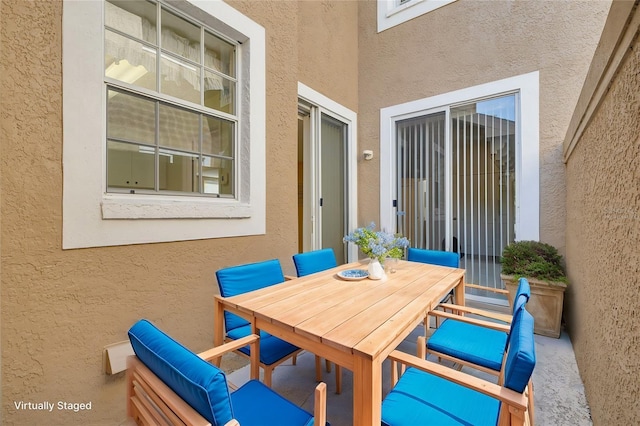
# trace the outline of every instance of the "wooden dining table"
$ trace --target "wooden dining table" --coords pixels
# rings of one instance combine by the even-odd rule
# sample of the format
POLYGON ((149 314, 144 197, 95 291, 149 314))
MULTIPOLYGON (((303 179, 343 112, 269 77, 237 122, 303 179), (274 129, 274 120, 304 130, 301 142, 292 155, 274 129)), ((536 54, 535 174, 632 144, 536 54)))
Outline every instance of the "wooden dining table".
MULTIPOLYGON (((400 260, 393 273, 388 272, 385 278, 378 280, 364 279, 353 281, 342 279, 337 273, 351 269, 367 269, 367 261, 355 262, 232 297, 215 296, 215 320, 214 345, 222 345, 224 338, 223 313, 226 309, 245 318, 253 324, 255 334, 262 330, 351 370, 353 374, 353 425, 380 425, 382 392, 382 362, 421 322, 446 294, 453 289, 456 303, 464 306, 464 269, 452 268, 400 260)), ((257 378, 257 364, 251 374, 257 378)))

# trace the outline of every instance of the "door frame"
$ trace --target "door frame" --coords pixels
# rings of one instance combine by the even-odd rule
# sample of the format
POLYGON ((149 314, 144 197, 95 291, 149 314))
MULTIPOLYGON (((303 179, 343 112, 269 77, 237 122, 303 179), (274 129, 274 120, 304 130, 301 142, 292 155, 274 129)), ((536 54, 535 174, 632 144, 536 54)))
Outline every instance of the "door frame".
MULTIPOLYGON (((358 199, 357 192, 357 114, 353 111, 334 101, 302 83, 298 81, 298 106, 302 102, 310 105, 317 110, 318 116, 313 125, 313 119, 307 133, 313 138, 317 138, 319 134, 320 114, 326 114, 339 120, 347 125, 346 172, 345 178, 348 196, 345 205, 347 212, 347 233, 356 228, 358 199)), ((305 193, 309 190, 312 204, 308 209, 306 201, 304 207, 304 215, 310 214, 311 218, 303 218, 303 223, 308 220, 321 221, 321 210, 319 206, 320 181, 307 182, 307 178, 314 181, 318 175, 316 170, 305 167, 304 175, 305 185, 305 193)), ((306 154, 304 159, 313 169, 316 165, 319 152, 319 142, 306 154)), ((358 255, 357 248, 350 244, 346 246, 347 262, 357 261, 358 255)), ((318 234, 311 238, 311 249, 319 249, 320 239, 318 234)), ((319 229, 313 225, 312 229, 319 229)), ((307 228, 304 224, 302 228, 307 228)))
MULTIPOLYGON (((518 93, 520 101, 516 103, 516 114, 520 125, 516 135, 516 145, 515 240, 539 240, 539 214, 540 206, 539 183, 539 71, 529 73, 509 78, 385 108, 380 110, 380 220, 382 229, 396 229, 396 217, 397 209, 394 205, 397 178, 396 165, 396 121, 446 110, 447 152, 451 152, 449 131, 450 125, 449 111, 452 107, 494 96, 511 93, 518 93)), ((448 196, 446 206, 448 219, 451 214, 451 200, 448 196)), ((452 224, 448 223, 446 242, 451 240, 452 224)), ((450 161, 447 161, 448 173, 451 174, 450 161)), ((447 183, 447 194, 451 189, 447 183)))

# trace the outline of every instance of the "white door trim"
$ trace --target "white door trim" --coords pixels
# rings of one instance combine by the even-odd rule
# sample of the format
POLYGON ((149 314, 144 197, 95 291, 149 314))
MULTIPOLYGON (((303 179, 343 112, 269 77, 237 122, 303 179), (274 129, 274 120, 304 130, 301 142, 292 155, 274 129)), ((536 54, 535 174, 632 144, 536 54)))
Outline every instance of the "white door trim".
MULTIPOLYGON (((346 178, 348 189, 347 212, 348 210, 347 225, 348 232, 355 229, 357 221, 357 113, 347 108, 300 82, 298 82, 298 95, 299 99, 319 107, 323 112, 335 117, 347 124, 347 174, 346 178)), ((357 260, 358 255, 357 249, 354 245, 350 244, 347 249, 347 256, 349 262, 357 260)))
POLYGON ((539 240, 540 208, 539 183, 539 71, 529 73, 409 102, 380 109, 380 224, 383 229, 393 230, 396 226, 396 209, 392 204, 396 186, 395 159, 395 121, 431 113, 464 103, 492 96, 509 93, 519 93, 520 102, 516 107, 516 116, 520 122, 519 131, 516 137, 516 192, 515 197, 516 209, 515 240, 539 240))

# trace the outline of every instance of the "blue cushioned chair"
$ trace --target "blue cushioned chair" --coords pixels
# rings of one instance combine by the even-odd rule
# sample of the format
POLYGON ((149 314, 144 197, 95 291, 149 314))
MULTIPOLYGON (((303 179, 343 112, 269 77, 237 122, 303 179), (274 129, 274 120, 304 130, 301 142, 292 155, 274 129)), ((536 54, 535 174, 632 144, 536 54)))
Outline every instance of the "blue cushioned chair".
POLYGON ((247 343, 254 350, 259 339, 255 334, 196 355, 146 320, 141 320, 132 326, 128 333, 135 355, 129 358, 127 373, 127 414, 139 424, 235 425, 239 424, 243 426, 280 424, 303 425, 324 424, 326 419, 326 386, 323 382, 317 386, 314 414, 305 411, 256 380, 251 380, 230 394, 224 372, 207 361, 247 343))
MULTIPOLYGON (((285 281, 280 262, 276 259, 230 267, 218 270, 216 274, 221 296, 229 297, 281 283, 285 281)), ((260 365, 264 371, 264 381, 267 386, 271 387, 272 374, 275 367, 290 357, 295 365, 297 355, 301 349, 268 333, 260 331, 260 365)), ((252 334, 251 324, 246 320, 232 313, 224 311, 226 340, 234 340, 252 334)), ((239 354, 249 356, 249 347, 239 348, 239 354)))
MULTIPOLYGON (((458 253, 452 252, 415 248, 408 248, 407 255, 407 260, 410 261, 448 267, 459 268, 460 257, 458 253)), ((453 291, 450 291, 441 301, 441 303, 453 300, 453 291)), ((429 327, 429 319, 427 315, 424 320, 425 334, 429 327)))
POLYGON ((527 279, 521 278, 515 298, 514 310, 509 324, 487 321, 466 316, 459 316, 438 311, 432 311, 430 315, 442 316, 446 318, 439 327, 433 333, 427 342, 427 353, 455 362, 461 365, 466 365, 493 375, 499 375, 505 354, 507 350, 513 328, 517 327, 518 312, 523 310, 530 296, 530 287, 527 279))
MULTIPOLYGON (((411 261, 448 267, 459 268, 460 257, 458 253, 452 252, 414 248, 408 248, 407 255, 407 260, 411 261)), ((453 296, 452 291, 442 300, 451 300, 453 296)))
MULTIPOLYGON (((481 426, 486 425, 524 425, 526 416, 533 425, 533 391, 530 385, 531 377, 536 361, 533 328, 533 317, 524 309, 518 309, 516 324, 512 332, 511 342, 502 373, 503 379, 500 384, 495 384, 423 359, 424 353, 415 357, 395 350, 389 357, 392 361, 393 372, 392 379, 394 386, 382 403, 382 424, 389 426, 411 426, 420 424, 481 426), (409 367, 397 381, 397 362, 409 367)), ((424 337, 420 337, 418 348, 424 348, 424 337)))
MULTIPOLYGON (((301 277, 309 275, 332 268, 337 267, 337 262, 333 248, 325 248, 308 252, 300 253, 293 255, 293 261, 297 272, 297 276, 301 277)), ((341 367, 336 364, 336 393, 341 394, 341 367)), ((316 356, 316 380, 321 381, 320 369, 320 358, 316 356)), ((325 367, 329 373, 331 368, 328 360, 325 367)))

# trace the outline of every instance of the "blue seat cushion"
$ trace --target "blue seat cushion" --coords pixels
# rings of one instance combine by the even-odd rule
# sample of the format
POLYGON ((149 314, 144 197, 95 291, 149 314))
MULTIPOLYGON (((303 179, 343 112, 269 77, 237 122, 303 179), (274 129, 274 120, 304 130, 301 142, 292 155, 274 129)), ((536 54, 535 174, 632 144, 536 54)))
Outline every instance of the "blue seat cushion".
POLYGON ((441 426, 453 425, 483 426, 487 425, 496 426, 499 410, 499 401, 480 393, 414 368, 408 368, 392 391, 385 398, 382 404, 382 424, 389 426, 412 426, 429 424, 441 426))
POLYGON ((269 388, 257 380, 251 380, 234 392, 231 396, 236 415, 235 419, 243 426, 293 425, 313 425, 314 420, 313 415, 294 404, 269 388))
POLYGON ((128 333, 131 344, 137 357, 146 366, 181 398, 201 415, 214 425, 223 425, 233 418, 233 412, 225 375, 220 369, 205 361, 157 328, 146 320, 140 320, 130 328, 128 333))
MULTIPOLYGON (((299 348, 289 343, 261 330, 260 333, 260 362, 266 365, 270 365, 276 362, 298 350, 299 348)), ((230 338, 235 340, 248 335, 251 333, 251 325, 246 325, 248 326, 239 327, 228 332, 227 335, 230 338)), ((246 346, 238 350, 246 355, 250 355, 250 346, 246 346)))
POLYGON ((451 319, 446 319, 427 341, 427 348, 441 353, 497 371, 500 371, 508 337, 507 333, 451 319))

